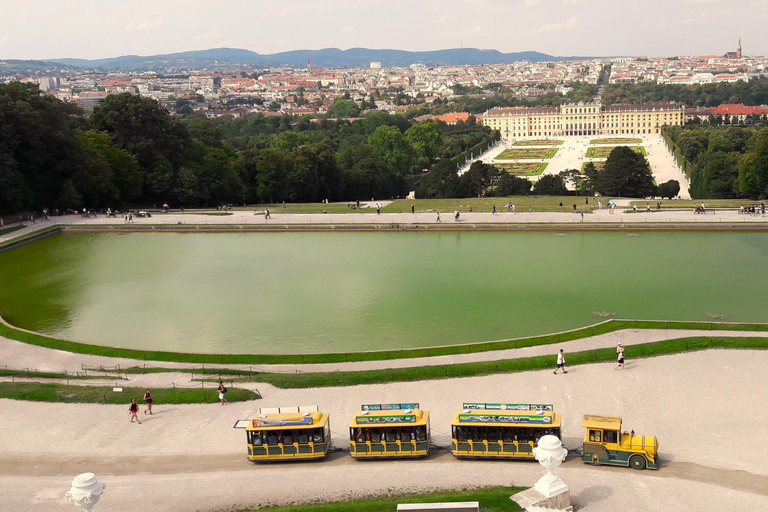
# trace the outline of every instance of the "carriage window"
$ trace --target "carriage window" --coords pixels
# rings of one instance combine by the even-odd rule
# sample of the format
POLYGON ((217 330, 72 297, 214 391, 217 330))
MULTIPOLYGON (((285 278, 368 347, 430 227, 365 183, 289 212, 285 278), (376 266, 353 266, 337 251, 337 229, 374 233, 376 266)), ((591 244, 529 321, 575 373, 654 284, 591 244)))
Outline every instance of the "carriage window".
POLYGON ((604 442, 609 443, 616 443, 617 441, 617 432, 615 431, 605 431, 604 434, 604 442))
POLYGON ((590 441, 599 442, 601 442, 601 431, 599 430, 589 430, 589 437, 590 441))

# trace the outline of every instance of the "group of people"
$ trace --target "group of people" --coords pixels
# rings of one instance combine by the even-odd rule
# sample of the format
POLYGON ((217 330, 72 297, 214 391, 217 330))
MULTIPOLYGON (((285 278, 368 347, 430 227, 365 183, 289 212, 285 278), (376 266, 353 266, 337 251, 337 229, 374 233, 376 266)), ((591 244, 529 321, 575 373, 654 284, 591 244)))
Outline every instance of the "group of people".
POLYGON ((426 427, 403 427, 401 428, 378 428, 366 429, 358 428, 354 430, 351 440, 359 443, 368 442, 375 442, 418 441, 422 441, 426 440, 426 427))
MULTIPOLYGON (((131 398, 129 408, 130 417, 132 424, 135 420, 138 424, 142 424, 138 417, 139 406, 138 405, 135 398, 131 398)), ((145 416, 146 414, 153 415, 152 406, 153 400, 149 389, 147 389, 143 399, 146 406, 144 412, 145 416)))
MULTIPOLYGON (((624 348, 621 342, 618 342, 616 347, 617 359, 617 366, 613 369, 617 370, 620 369, 625 370, 624 352, 624 348)), ((559 353, 557 355, 556 370, 552 373, 557 374, 559 370, 562 370, 562 373, 568 373, 565 368, 565 359, 564 350, 560 349, 559 353)))
POLYGON ((739 208, 739 214, 746 214, 753 215, 760 214, 765 215, 765 203, 761 202, 760 206, 751 205, 747 206, 743 206, 739 208))
POLYGON ((279 444, 288 445, 296 443, 300 444, 315 443, 323 443, 323 428, 317 428, 315 429, 296 429, 274 430, 257 431, 250 434, 251 438, 251 444, 256 446, 271 445, 277 445, 279 444))

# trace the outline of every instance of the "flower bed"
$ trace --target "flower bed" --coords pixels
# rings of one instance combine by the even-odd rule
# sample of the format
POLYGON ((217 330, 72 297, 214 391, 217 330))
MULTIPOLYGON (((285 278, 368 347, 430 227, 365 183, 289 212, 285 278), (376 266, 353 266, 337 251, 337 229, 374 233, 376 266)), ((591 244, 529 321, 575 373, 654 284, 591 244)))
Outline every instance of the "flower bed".
POLYGON ((616 137, 614 138, 606 138, 594 139, 590 141, 590 144, 595 145, 619 145, 634 144, 638 144, 642 143, 642 140, 638 138, 628 138, 616 137))
POLYGON ((505 170, 514 175, 523 177, 530 176, 535 176, 539 175, 544 171, 548 164, 546 163, 531 162, 529 163, 507 163, 495 164, 496 167, 505 170))
POLYGON ((538 139, 534 140, 526 140, 518 141, 513 144, 515 146, 548 146, 561 145, 565 142, 563 140, 547 139, 538 139))
MULTIPOLYGON (((587 149, 586 156, 588 158, 607 158, 612 151, 619 146, 600 146, 596 147, 590 147, 587 149)), ((626 146, 634 151, 643 155, 646 156, 646 149, 642 146, 626 146)))
POLYGON ((514 148, 510 149, 506 149, 495 158, 498 160, 508 160, 531 159, 548 159, 553 157, 557 152, 557 148, 514 148))

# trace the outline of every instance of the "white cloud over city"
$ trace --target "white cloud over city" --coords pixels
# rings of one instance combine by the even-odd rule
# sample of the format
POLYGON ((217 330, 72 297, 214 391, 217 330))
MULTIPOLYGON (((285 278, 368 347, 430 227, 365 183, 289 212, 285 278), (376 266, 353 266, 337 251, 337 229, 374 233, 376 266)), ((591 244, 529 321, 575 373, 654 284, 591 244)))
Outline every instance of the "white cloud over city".
POLYGON ((71 57, 102 58, 130 54, 148 55, 227 46, 267 53, 303 49, 366 47, 423 50, 463 47, 491 48, 506 52, 534 50, 558 56, 676 55, 719 54, 734 50, 740 36, 746 54, 768 54, 768 39, 764 35, 766 0, 727 2, 720 0, 653 0, 629 2, 602 0, 391 0, 385 3, 372 0, 221 0, 217 3, 204 0, 101 0, 97 5, 91 0, 42 0, 35 2, 9 0, 0 4, 0 58, 35 59, 71 57))

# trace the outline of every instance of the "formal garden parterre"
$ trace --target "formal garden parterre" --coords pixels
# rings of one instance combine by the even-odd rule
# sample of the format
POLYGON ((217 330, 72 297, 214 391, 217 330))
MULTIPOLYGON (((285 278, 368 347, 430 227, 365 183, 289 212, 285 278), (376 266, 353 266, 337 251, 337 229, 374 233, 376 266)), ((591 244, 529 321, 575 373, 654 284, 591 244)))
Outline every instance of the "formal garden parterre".
POLYGON ((548 159, 554 157, 557 152, 557 148, 513 148, 509 149, 506 149, 496 157, 496 160, 508 160, 531 159, 548 159))
MULTIPOLYGON (((597 147, 590 147, 587 149, 586 156, 588 158, 607 158, 613 150, 621 146, 601 146, 597 147)), ((642 146, 626 146, 634 151, 643 155, 643 156, 647 156, 646 149, 642 146)))
POLYGON ((590 145, 617 145, 638 144, 642 143, 642 140, 638 138, 616 137, 610 138, 604 138, 594 139, 590 141, 590 145))
POLYGON ((514 163, 507 163, 495 164, 496 167, 507 171, 516 176, 538 176, 545 170, 548 164, 544 162, 518 162, 514 163))
POLYGON ((537 139, 533 140, 523 140, 517 141, 512 144, 515 146, 548 146, 561 145, 565 142, 563 140, 549 139, 537 139))

